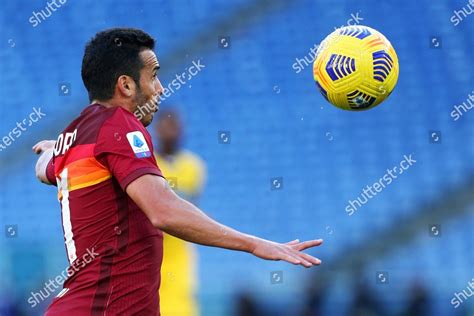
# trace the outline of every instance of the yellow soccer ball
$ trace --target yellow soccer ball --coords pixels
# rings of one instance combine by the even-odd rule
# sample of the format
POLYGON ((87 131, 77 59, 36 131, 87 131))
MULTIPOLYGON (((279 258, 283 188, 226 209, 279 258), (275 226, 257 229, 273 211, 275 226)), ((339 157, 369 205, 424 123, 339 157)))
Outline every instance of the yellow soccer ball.
POLYGON ((392 45, 383 34, 371 28, 364 26, 349 26, 337 29, 323 40, 319 46, 313 66, 313 75, 321 94, 331 103, 337 107, 346 110, 355 111, 366 110, 374 107, 386 99, 394 89, 398 79, 399 67, 397 55, 392 45))

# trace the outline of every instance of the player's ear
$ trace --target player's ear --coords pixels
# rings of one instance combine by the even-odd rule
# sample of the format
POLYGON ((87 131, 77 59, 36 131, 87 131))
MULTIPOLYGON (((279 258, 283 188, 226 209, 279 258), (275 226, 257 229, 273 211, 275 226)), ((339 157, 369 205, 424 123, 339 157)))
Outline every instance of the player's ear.
POLYGON ((117 80, 117 87, 120 92, 123 96, 130 97, 134 95, 136 90, 136 85, 134 81, 130 76, 122 75, 117 80))

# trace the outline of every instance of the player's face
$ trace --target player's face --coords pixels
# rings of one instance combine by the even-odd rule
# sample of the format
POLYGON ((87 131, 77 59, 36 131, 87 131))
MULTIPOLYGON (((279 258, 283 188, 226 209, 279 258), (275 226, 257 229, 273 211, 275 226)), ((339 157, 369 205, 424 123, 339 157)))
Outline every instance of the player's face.
POLYGON ((159 98, 163 92, 163 88, 158 78, 157 74, 159 66, 155 53, 151 50, 144 50, 139 54, 144 66, 141 71, 140 76, 140 86, 137 90, 137 93, 135 97, 135 103, 137 107, 142 114, 140 120, 144 126, 148 126, 152 122, 154 114, 158 109, 159 98))

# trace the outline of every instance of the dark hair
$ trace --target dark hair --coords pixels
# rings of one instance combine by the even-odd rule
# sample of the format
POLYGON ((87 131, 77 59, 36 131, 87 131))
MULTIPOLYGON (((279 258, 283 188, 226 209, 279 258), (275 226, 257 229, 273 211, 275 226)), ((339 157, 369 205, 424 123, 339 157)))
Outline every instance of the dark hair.
POLYGON ((86 45, 82 63, 82 68, 81 73, 84 84, 88 92, 90 101, 94 99, 101 100, 107 100, 113 97, 116 81, 122 75, 127 75, 133 78, 136 83, 139 84, 140 74, 143 64, 139 54, 144 49, 154 49, 155 41, 150 35, 138 29, 128 28, 114 28, 97 33, 86 45))

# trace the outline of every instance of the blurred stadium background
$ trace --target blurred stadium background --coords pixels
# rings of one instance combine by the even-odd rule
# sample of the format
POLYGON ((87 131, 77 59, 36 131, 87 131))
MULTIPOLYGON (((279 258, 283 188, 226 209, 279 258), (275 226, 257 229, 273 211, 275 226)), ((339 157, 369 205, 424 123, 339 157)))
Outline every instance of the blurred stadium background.
POLYGON ((3 0, 0 12, 0 138, 6 135, 36 108, 47 115, 27 128, 12 144, 0 152, 1 189, 0 194, 0 315, 40 315, 47 303, 32 309, 26 299, 67 267, 55 188, 38 184, 33 173, 36 157, 29 148, 40 139, 52 139, 89 102, 79 74, 84 45, 95 33, 109 27, 124 26, 143 28, 157 39, 156 51, 162 68, 160 78, 165 86, 199 60, 206 67, 163 102, 161 107, 179 109, 186 129, 185 147, 200 155, 207 165, 207 183, 199 205, 217 220, 243 231, 283 242, 298 238, 324 238, 326 244, 313 252, 324 261, 322 266, 308 270, 277 262, 264 262, 246 254, 202 247, 198 247, 198 301, 203 315, 473 315, 474 298, 466 296, 456 309, 452 301, 457 293, 473 294, 468 284, 474 277, 474 110, 454 121, 450 112, 474 95, 474 15, 466 14, 474 8, 467 0, 433 1, 344 1, 340 0, 202 1, 81 1, 69 0, 35 27, 29 20, 33 13, 45 10, 48 2, 3 0), (294 63, 303 65, 312 59, 311 48, 337 27, 353 22, 356 15, 361 23, 382 31, 396 48, 400 62, 400 76, 397 88, 384 104, 367 112, 355 113, 342 111, 330 106, 316 90, 311 65, 296 73, 294 63), (349 217, 345 210, 349 200, 355 200, 366 185, 373 183, 410 153, 417 163, 349 217), (462 18, 456 26, 451 17, 455 15, 462 18))

